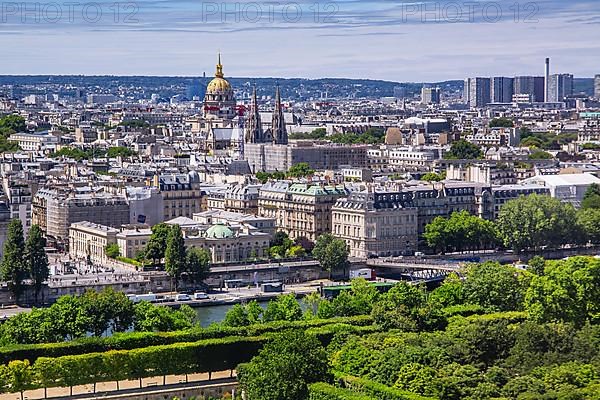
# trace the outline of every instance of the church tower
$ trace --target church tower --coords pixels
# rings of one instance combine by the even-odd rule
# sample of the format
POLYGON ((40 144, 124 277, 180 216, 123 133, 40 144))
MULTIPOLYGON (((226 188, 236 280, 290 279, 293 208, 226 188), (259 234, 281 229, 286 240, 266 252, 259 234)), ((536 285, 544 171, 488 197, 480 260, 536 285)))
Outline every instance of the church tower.
POLYGON ((274 144, 288 144, 288 136, 281 103, 280 89, 278 85, 276 89, 275 109, 273 113, 272 120, 272 126, 271 131, 274 144))
POLYGON ((256 85, 253 90, 252 98, 252 102, 251 106, 250 113, 246 126, 246 143, 260 143, 264 141, 264 134, 258 107, 256 88, 256 85))

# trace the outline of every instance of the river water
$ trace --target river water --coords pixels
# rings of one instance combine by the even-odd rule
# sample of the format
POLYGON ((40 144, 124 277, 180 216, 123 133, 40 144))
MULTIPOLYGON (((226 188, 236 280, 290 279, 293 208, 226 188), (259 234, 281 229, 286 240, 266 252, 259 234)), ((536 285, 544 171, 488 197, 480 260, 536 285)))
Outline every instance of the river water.
POLYGON ((220 322, 224 319, 227 312, 234 305, 230 304, 224 305, 215 305, 211 306, 199 307, 195 308, 198 317, 198 321, 202 327, 206 327, 213 323, 220 322))

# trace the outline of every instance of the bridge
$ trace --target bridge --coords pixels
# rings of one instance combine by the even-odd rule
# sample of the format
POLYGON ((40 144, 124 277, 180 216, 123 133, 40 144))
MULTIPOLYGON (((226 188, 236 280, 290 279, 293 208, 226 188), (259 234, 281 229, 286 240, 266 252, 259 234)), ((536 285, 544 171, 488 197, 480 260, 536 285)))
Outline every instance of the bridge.
POLYGON ((393 257, 386 258, 370 259, 366 261, 366 265, 377 270, 383 274, 393 274, 400 275, 408 281, 427 282, 441 281, 452 272, 459 273, 462 268, 463 263, 450 260, 436 260, 415 258, 393 257))

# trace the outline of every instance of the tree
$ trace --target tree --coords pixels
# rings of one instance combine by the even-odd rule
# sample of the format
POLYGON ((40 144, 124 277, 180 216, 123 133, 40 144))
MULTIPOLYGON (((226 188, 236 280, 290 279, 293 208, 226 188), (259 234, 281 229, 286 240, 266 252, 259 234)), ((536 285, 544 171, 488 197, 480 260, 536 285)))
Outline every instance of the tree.
POLYGON ((477 304, 487 308, 502 311, 520 310, 524 294, 524 285, 520 279, 518 270, 511 266, 492 262, 477 264, 473 264, 468 267, 466 279, 463 284, 463 294, 465 299, 468 304, 477 304))
POLYGON ((148 260, 152 260, 153 264, 160 263, 161 259, 163 259, 165 255, 167 240, 170 230, 170 226, 164 223, 160 223, 152 227, 152 233, 148 242, 146 246, 145 256, 148 260))
POLYGON ((514 127, 514 122, 509 118, 503 117, 499 117, 501 118, 496 118, 492 119, 489 123, 489 128, 504 127, 510 128, 514 127))
POLYGON ((238 366, 238 376, 241 387, 247 392, 248 398, 255 400, 304 400, 308 398, 308 384, 316 382, 331 381, 330 367, 326 352, 316 337, 308 335, 300 330, 294 330, 274 337, 249 363, 238 366))
POLYGON ((445 159, 478 159, 483 158, 483 153, 480 147, 467 141, 463 139, 460 139, 452 144, 450 149, 444 156, 445 159))
POLYGON ((136 155, 136 153, 131 149, 127 147, 121 146, 117 146, 119 147, 109 147, 106 153, 106 156, 110 158, 123 157, 130 157, 136 155))
POLYGON ((314 248, 312 254, 319 262, 322 268, 330 272, 330 276, 339 275, 340 271, 344 274, 348 264, 348 260, 349 252, 345 241, 341 239, 336 238, 332 235, 326 232, 318 237, 314 248))
POLYGON ((263 314, 263 322, 278 321, 294 321, 302 319, 302 310, 294 294, 290 293, 291 294, 281 295, 275 300, 271 300, 268 304, 266 309, 263 314))
POLYGON ((50 274, 48 259, 45 251, 46 241, 39 226, 35 224, 31 226, 25 246, 25 256, 28 269, 29 275, 33 281, 35 293, 35 301, 37 304, 38 296, 42 288, 43 283, 47 280, 50 274))
POLYGON ((576 212, 572 205, 562 203, 557 199, 542 195, 534 195, 523 196, 505 203, 500 210, 496 225, 505 245, 517 252, 528 249, 539 250, 543 247, 555 247, 567 244, 576 244, 582 241, 582 231, 576 223, 576 212))
POLYGON ((167 240, 167 244, 165 252, 165 269, 170 276, 175 280, 175 289, 177 289, 179 280, 181 275, 185 270, 186 266, 186 254, 185 245, 182 232, 179 225, 173 225, 170 230, 167 240))
POLYGON ((299 178, 308 176, 313 175, 315 171, 311 169, 309 164, 305 162, 301 162, 291 166, 286 174, 290 177, 299 178))
POLYGON ((4 117, 0 118, 0 135, 6 138, 12 134, 20 132, 24 132, 26 129, 26 125, 25 120, 21 115, 12 114, 4 117))
POLYGON ((600 209, 600 185, 596 184, 597 183, 592 183, 587 189, 585 194, 581 205, 582 209, 600 209))
POLYGON ((532 152, 530 153, 528 158, 531 160, 549 160, 554 158, 551 154, 545 151, 538 149, 534 148, 532 152))
POLYGON ((591 243, 595 244, 600 243, 600 209, 594 208, 586 208, 580 210, 577 214, 577 225, 581 227, 585 233, 586 237, 591 243))
POLYGON ((19 219, 12 219, 8 226, 6 240, 4 244, 4 256, 0 267, 3 280, 8 282, 10 290, 18 301, 23 289, 23 280, 27 278, 28 272, 27 263, 25 257, 25 247, 22 224, 19 219))
POLYGON ((113 243, 106 246, 105 249, 106 256, 110 258, 115 259, 120 256, 120 249, 117 243, 113 243))
POLYGON ((440 174, 438 174, 433 172, 429 172, 429 173, 424 174, 421 178, 422 181, 433 182, 438 182, 444 180, 446 176, 445 177, 446 173, 444 172, 440 174))
POLYGON ((185 277, 193 284, 201 283, 209 276, 211 259, 210 254, 207 250, 195 248, 191 247, 186 250, 185 273, 185 277))
POLYGON ((575 257, 567 260, 553 261, 547 261, 543 276, 534 276, 525 295, 525 308, 532 319, 538 322, 554 322, 559 321, 573 323, 580 326, 587 321, 596 319, 600 313, 600 260, 589 257, 575 257))
POLYGON ((15 391, 20 392, 21 400, 23 400, 23 391, 28 389, 32 387, 33 377, 33 371, 28 360, 15 360, 9 362, 7 368, 7 373, 10 383, 11 391, 15 391))
POLYGON ((449 218, 437 217, 429 224, 425 227, 424 237, 431 248, 443 252, 452 251, 477 250, 495 248, 499 242, 496 227, 491 221, 484 220, 476 216, 471 215, 468 211, 453 212, 449 218))

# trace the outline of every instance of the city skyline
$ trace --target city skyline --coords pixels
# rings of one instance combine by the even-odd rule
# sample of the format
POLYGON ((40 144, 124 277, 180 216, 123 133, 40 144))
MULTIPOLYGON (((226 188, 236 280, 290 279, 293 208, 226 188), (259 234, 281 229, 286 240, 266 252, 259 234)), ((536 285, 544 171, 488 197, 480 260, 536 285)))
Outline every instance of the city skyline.
POLYGON ((598 73, 600 45, 594 39, 600 17, 589 0, 577 0, 566 4, 553 0, 519 4, 518 19, 513 2, 479 3, 482 9, 463 9, 459 17, 451 2, 424 2, 399 5, 388 1, 318 3, 318 7, 309 2, 282 3, 281 8, 262 8, 260 18, 250 2, 190 4, 184 1, 164 2, 149 0, 143 2, 120 4, 116 15, 113 2, 83 3, 80 9, 62 9, 61 17, 46 4, 29 2, 28 10, 8 9, 5 2, 0 22, 0 44, 4 49, 6 59, 11 61, 0 68, 0 74, 49 74, 199 76, 213 71, 217 52, 222 51, 226 76, 319 78, 326 77, 378 79, 399 82, 434 82, 463 79, 468 76, 486 76, 543 75, 543 59, 552 58, 552 73, 572 73, 577 77, 592 77, 598 73), (94 22, 98 10, 102 16, 94 22))

